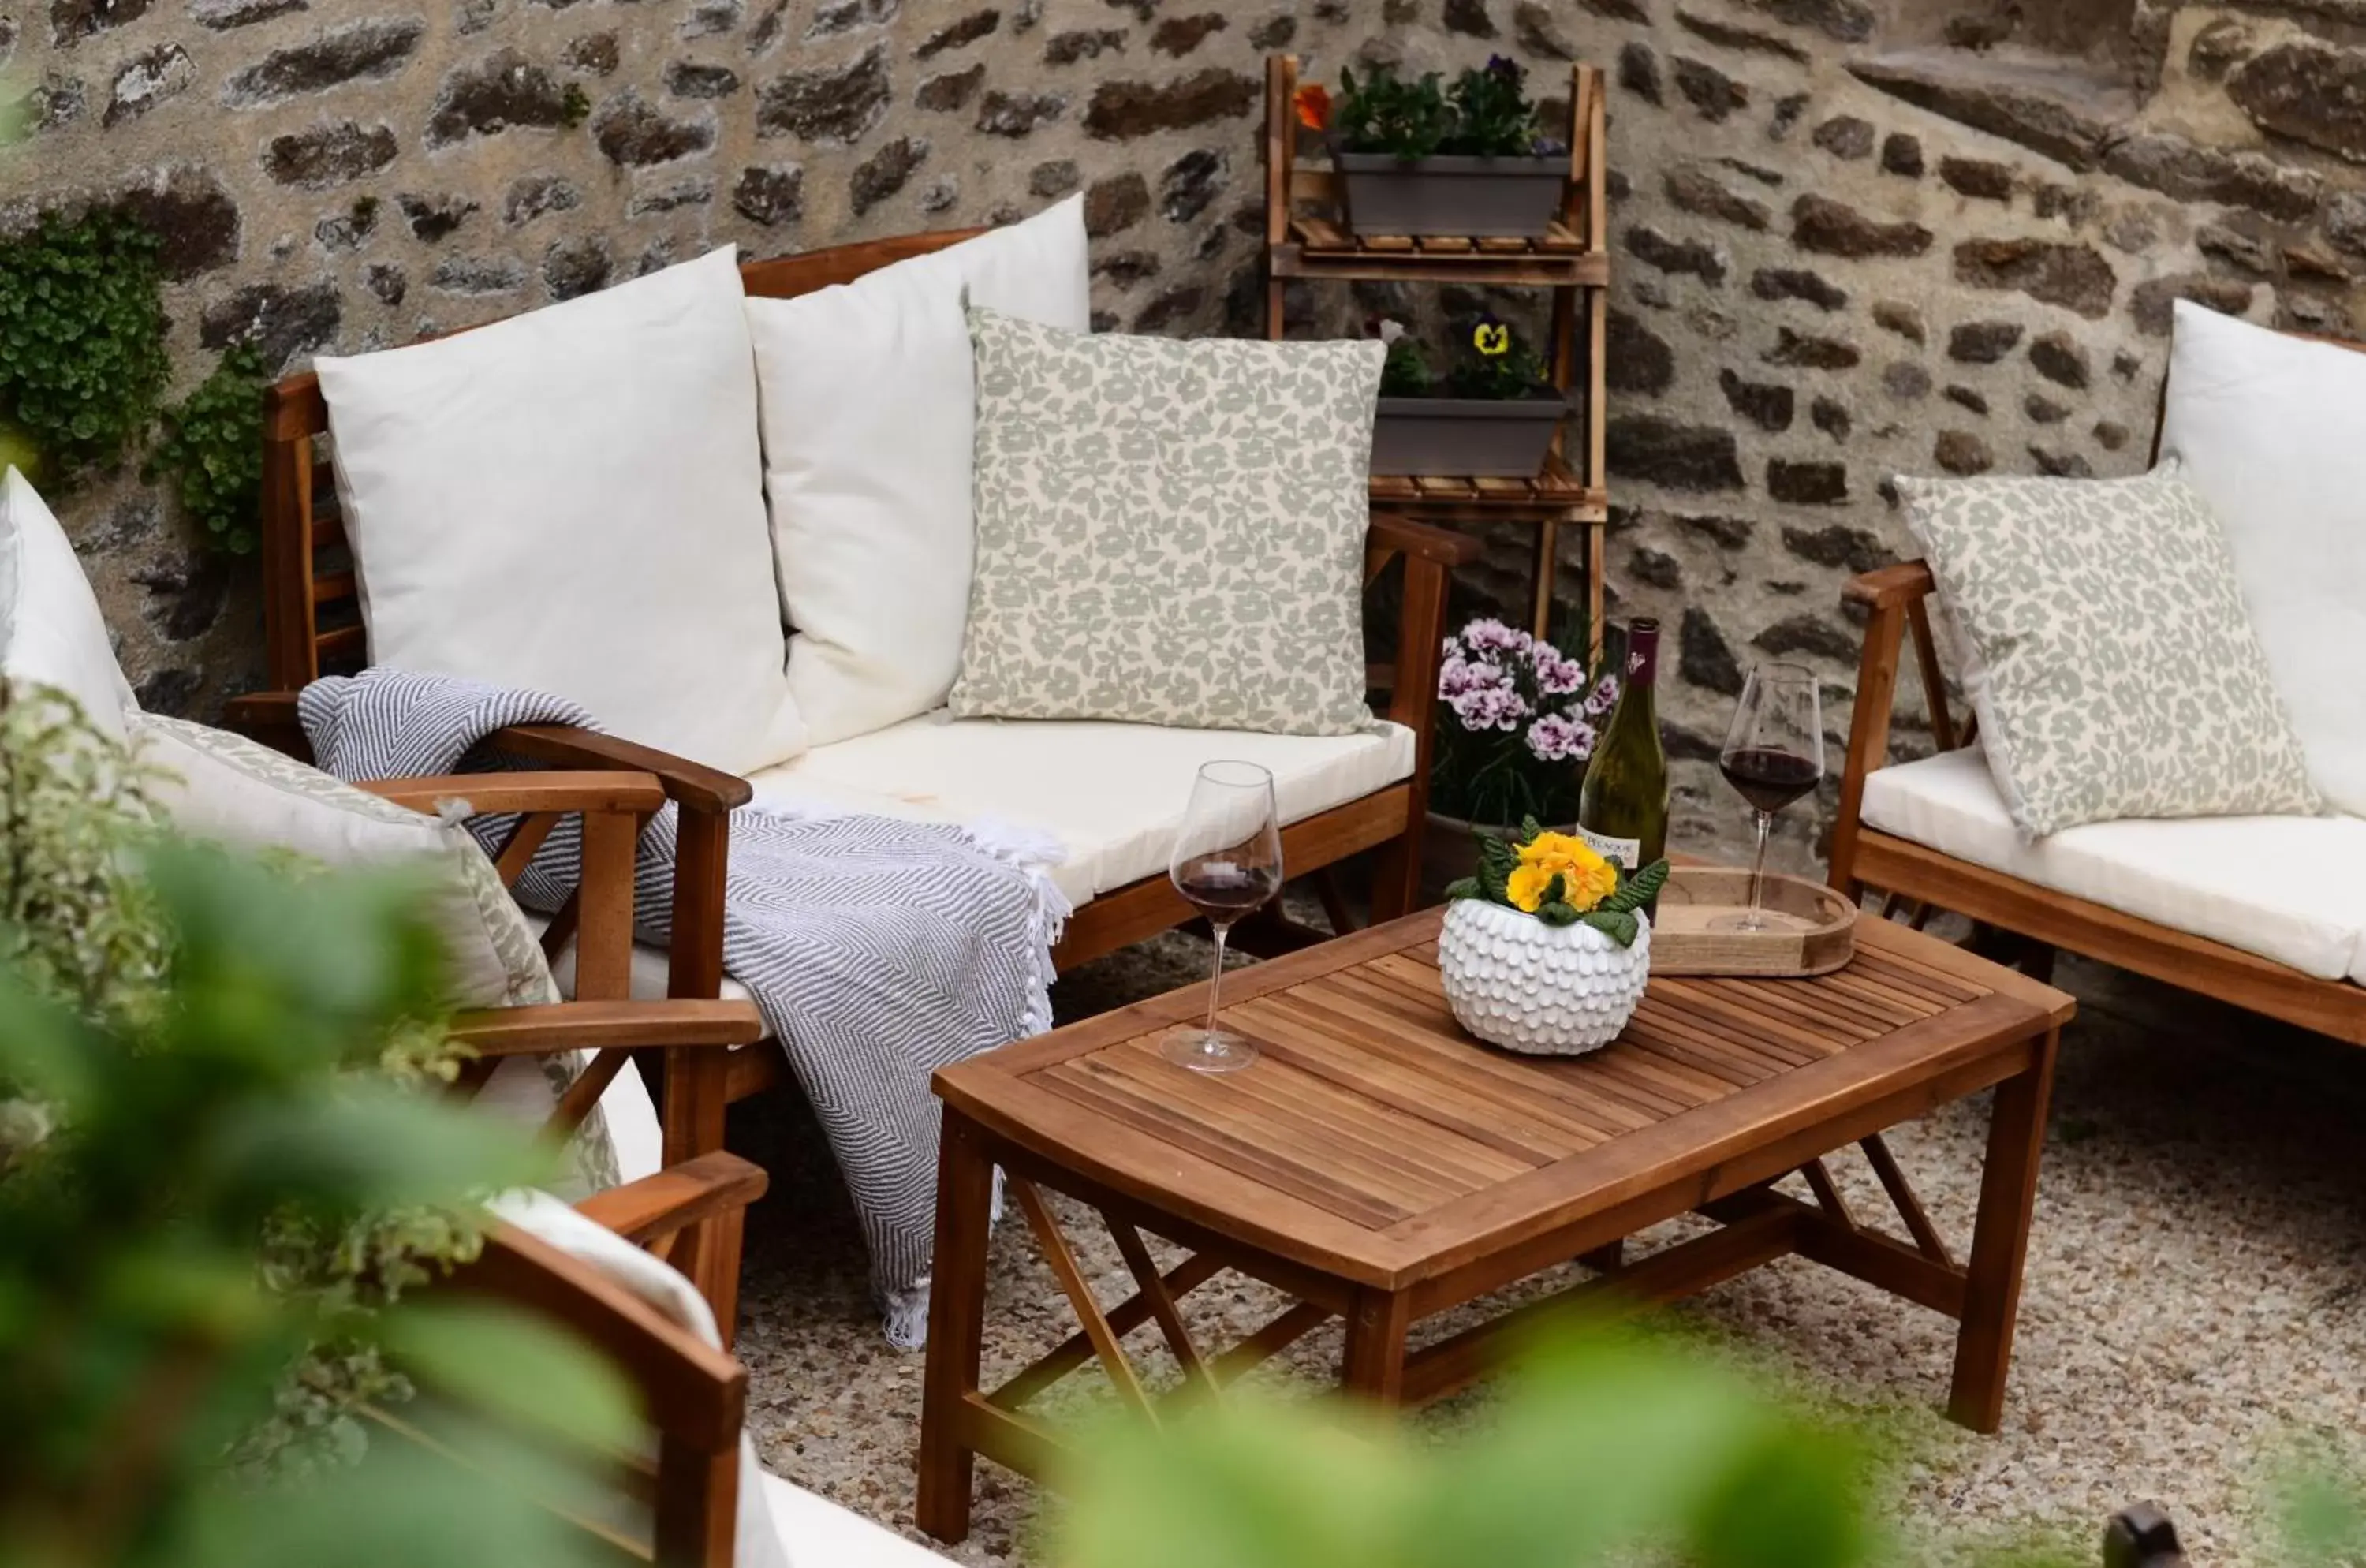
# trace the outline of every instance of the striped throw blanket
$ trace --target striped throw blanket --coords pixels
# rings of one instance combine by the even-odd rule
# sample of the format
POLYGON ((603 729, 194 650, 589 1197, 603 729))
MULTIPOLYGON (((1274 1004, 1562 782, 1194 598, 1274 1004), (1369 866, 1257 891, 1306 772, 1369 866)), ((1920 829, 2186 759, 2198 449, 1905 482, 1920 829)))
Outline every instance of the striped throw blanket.
MULTIPOLYGON (((993 823, 955 826, 748 807, 733 813, 725 904, 723 965, 750 991, 816 1111, 848 1184, 870 1251, 873 1285, 891 1343, 913 1348, 925 1339, 940 1113, 929 1086, 933 1069, 1050 1027, 1051 951, 1070 908, 1043 868, 1060 858, 1056 843, 993 823)), ((503 690, 459 679, 379 669, 315 682, 299 695, 299 715, 322 769, 351 782, 521 766, 495 753, 486 739, 509 725, 554 724, 600 728, 577 704, 544 693, 503 690)), ((676 835, 672 806, 652 821, 638 848, 636 920, 646 941, 669 939, 676 835)), ((571 818, 552 835, 516 886, 521 904, 552 912, 573 889, 580 860, 580 824, 571 818)), ((504 840, 514 818, 484 816, 468 824, 489 851, 504 840)))

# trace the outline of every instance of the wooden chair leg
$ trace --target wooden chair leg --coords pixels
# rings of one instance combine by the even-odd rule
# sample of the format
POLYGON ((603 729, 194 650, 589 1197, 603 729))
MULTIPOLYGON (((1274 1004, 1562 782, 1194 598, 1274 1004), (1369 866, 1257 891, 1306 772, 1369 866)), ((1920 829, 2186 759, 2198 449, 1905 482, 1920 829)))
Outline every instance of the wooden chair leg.
POLYGON ((964 1441, 967 1403, 978 1393, 994 1168, 974 1127, 950 1108, 943 1113, 919 1464, 918 1522, 930 1536, 949 1545, 962 1541, 970 1531, 975 1453, 964 1441))
POLYGON ((1425 814, 1414 812, 1403 833, 1374 851, 1371 901, 1372 922, 1378 924, 1400 918, 1420 907, 1421 849, 1426 823, 1425 814))
POLYGON ((1345 935, 1358 929, 1334 866, 1325 866, 1312 874, 1310 877, 1334 935, 1345 935))

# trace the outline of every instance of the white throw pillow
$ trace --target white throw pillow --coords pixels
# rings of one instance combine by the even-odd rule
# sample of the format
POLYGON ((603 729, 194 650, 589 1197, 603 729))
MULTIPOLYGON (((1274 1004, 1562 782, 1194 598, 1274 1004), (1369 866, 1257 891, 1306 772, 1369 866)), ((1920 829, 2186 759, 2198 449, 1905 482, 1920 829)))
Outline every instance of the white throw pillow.
POLYGON ((448 954, 447 1001, 460 1009, 555 1003, 560 998, 538 942, 486 855, 464 828, 384 800, 242 737, 163 716, 141 714, 132 733, 141 760, 156 771, 148 793, 163 820, 178 834, 249 850, 288 852, 336 869, 408 864, 423 868, 429 883, 429 913, 448 954))
POLYGON ((1089 281, 1081 197, 975 240, 883 268, 854 282, 791 299, 750 299, 747 304, 760 384, 766 487, 783 599, 791 628, 788 682, 816 747, 873 731, 942 705, 959 666, 972 575, 974 369, 963 301, 1079 333, 1089 329, 1089 281))
POLYGON ((12 465, 0 477, 0 669, 9 681, 52 686, 75 698, 95 728, 118 743, 126 739, 126 715, 137 712, 136 701, 120 671, 96 597, 63 530, 29 481, 12 465))
POLYGON ((796 755, 805 740, 784 673, 785 646, 764 514, 753 367, 733 246, 648 277, 450 338, 383 353, 318 360, 374 664, 552 692, 579 701, 615 734, 736 773, 796 755))
POLYGON ((2162 444, 2163 457, 2180 458, 2223 525, 2248 615, 2318 790, 2339 810, 2366 816, 2366 682, 2359 675, 2359 652, 2366 648, 2366 354, 2286 336, 2180 300, 2176 307, 2162 444))

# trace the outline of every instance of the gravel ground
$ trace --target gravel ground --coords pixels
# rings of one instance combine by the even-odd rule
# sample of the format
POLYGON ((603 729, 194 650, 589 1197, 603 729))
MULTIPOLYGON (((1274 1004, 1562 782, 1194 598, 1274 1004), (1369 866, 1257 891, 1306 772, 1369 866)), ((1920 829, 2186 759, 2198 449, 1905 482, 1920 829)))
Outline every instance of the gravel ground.
MULTIPOLYGON (((1896 1464, 1895 1523, 1918 1557, 1946 1558, 1964 1540, 2040 1535, 2087 1544, 2113 1506, 2149 1496, 2168 1503, 2197 1562, 2215 1567, 2271 1560, 2273 1541, 2260 1472, 2272 1450, 2296 1434, 2366 1432, 2366 1064, 2354 1050, 2095 967, 2067 961, 2058 978, 2083 1004, 2063 1051, 2003 1431, 1979 1439, 1939 1418, 1953 1348, 1947 1321, 1795 1258, 1741 1278, 1679 1309, 1683 1321, 1767 1364, 1800 1393, 1873 1416, 1896 1464)), ((860 1243, 833 1168, 801 1106, 778 1097, 735 1110, 733 1145, 772 1168, 774 1189, 751 1214, 740 1353, 752 1371, 751 1424, 767 1466, 918 1540, 911 1517, 923 1359, 887 1348, 866 1305, 860 1243)), ((995 1237, 986 1348, 988 1380, 1015 1370, 1075 1327, 1021 1224, 995 1237)), ((1890 1141, 1939 1224, 1960 1247, 1969 1242, 1986 1097, 1896 1132, 1890 1141)), ((1057 988, 1064 1019, 1199 979, 1207 946, 1175 935, 1074 972, 1057 988)), ((953 1557, 974 1564, 1025 1563, 1033 1487, 1013 1474, 982 1464, 976 1529, 953 1557)), ((1186 1300, 1200 1343, 1226 1343, 1274 1311, 1272 1292, 1222 1277, 1186 1300)), ((1128 1293, 1122 1264, 1098 1227, 1069 1225, 1105 1303, 1128 1293)), ((1324 1376, 1339 1351, 1336 1325, 1300 1343, 1278 1375, 1324 1376)), ((1853 1152, 1835 1170, 1863 1213, 1885 1213, 1877 1188, 1853 1152)), ((1483 1404, 1483 1389, 1431 1409, 1419 1419, 1450 1423, 1483 1404)), ((1133 1337, 1146 1371, 1168 1371, 1146 1329, 1133 1337)), ((1548 1275, 1495 1304, 1564 1283, 1548 1275)))

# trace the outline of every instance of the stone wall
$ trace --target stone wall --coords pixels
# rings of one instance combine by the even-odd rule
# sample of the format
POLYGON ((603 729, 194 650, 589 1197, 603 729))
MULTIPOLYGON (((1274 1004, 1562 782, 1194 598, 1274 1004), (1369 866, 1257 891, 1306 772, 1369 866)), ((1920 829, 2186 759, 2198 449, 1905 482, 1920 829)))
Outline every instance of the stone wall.
POLYGON ((1825 671, 1835 770, 1853 680, 1858 629, 1837 598, 1844 576, 1910 549, 1885 484, 1895 472, 2129 474, 2147 463, 2173 299, 2187 299, 2276 325, 2349 335, 2358 323, 2366 254, 2366 129, 2355 94, 2366 76, 2366 6, 2350 0, 2258 0, 2235 7, 2107 0, 2042 6, 1862 0, 1572 0, 1587 54, 1615 61, 1613 410, 1613 584, 1626 606, 1657 610, 1677 629, 1670 747, 1689 760, 1683 794, 1696 827, 1730 832, 1739 811, 1707 765, 1750 660, 1780 655, 1825 671))
MULTIPOLYGON (((165 233, 175 360, 185 385, 243 336, 288 367, 321 350, 377 347, 580 293, 733 240, 760 254, 1017 215, 1078 188, 1087 192, 1101 327, 1182 334, 1253 328, 1257 276, 1259 55, 1291 47, 1322 79, 1350 60, 1444 67, 1513 52, 1548 79, 1584 57, 1614 76, 1613 603, 1666 617, 1677 646, 1666 709, 1692 822, 1729 829, 1735 811, 1704 764, 1751 658, 1804 658, 1831 676, 1833 733, 1844 727, 1855 644, 1838 584, 1904 544, 1883 485, 1893 471, 2125 473, 2144 465, 2174 298, 2314 330, 2349 332, 2366 257, 2366 0, 2253 0, 2228 7, 2128 0, 0 0, 0 40, 39 129, 0 160, 0 220, 93 200, 129 205, 165 233)), ((145 702, 199 714, 258 676, 259 621, 251 563, 209 556, 130 473, 95 479, 62 500, 145 702)), ((1292 298, 1293 318, 1326 324, 1392 300, 1292 298)), ((1513 540, 1470 586, 1518 602, 1513 540)))

